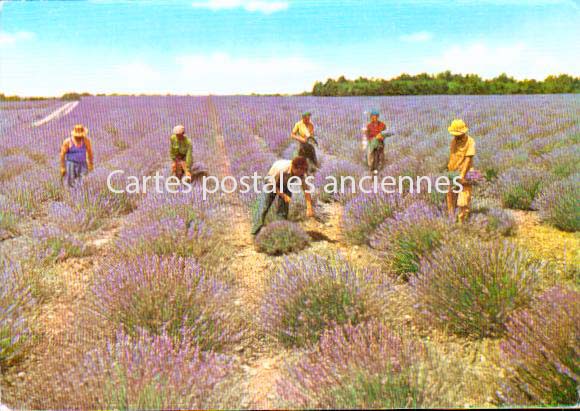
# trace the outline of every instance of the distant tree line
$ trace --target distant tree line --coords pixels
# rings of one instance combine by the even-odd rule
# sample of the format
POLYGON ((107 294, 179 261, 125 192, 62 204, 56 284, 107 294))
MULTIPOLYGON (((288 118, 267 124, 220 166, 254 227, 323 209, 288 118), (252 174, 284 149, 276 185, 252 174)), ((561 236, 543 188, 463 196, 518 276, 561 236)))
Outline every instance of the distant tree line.
MULTIPOLYGON (((30 97, 21 97, 16 95, 8 96, 0 92, 0 101, 12 102, 13 101, 33 101, 50 100, 59 99, 56 97, 42 97, 38 96, 30 97)), ((79 100, 83 97, 90 96, 92 95, 89 93, 76 93, 73 92, 64 94, 60 98, 60 100, 70 101, 79 100)))
MULTIPOLYGON (((432 75, 424 73, 415 75, 403 74, 390 80, 360 77, 354 80, 350 80, 342 76, 337 79, 328 79, 324 82, 316 82, 311 92, 305 92, 300 95, 329 96, 374 96, 397 95, 455 95, 459 94, 472 95, 507 94, 545 94, 580 93, 580 77, 575 77, 565 74, 555 76, 551 75, 540 81, 532 79, 517 80, 504 73, 492 79, 483 79, 475 74, 454 74, 448 71, 432 75)), ((56 97, 30 97, 10 96, 0 93, 0 101, 21 101, 52 100, 56 97)), ((70 92, 62 95, 60 99, 66 101, 79 100, 83 97, 92 96, 91 93, 70 92)), ((136 94, 122 94, 116 93, 108 94, 100 93, 95 96, 128 96, 136 94)), ((251 94, 256 95, 279 96, 283 94, 251 94)))
POLYGON ((501 94, 537 94, 580 93, 580 77, 574 77, 564 74, 546 77, 543 81, 539 81, 531 79, 517 80, 504 73, 492 79, 483 79, 479 76, 474 74, 461 75, 446 71, 441 73, 432 75, 425 73, 414 75, 403 74, 393 79, 381 79, 360 77, 355 80, 349 80, 342 76, 337 79, 329 79, 325 82, 316 82, 310 95, 319 96, 373 96, 396 95, 451 95, 455 94, 476 95, 501 94))

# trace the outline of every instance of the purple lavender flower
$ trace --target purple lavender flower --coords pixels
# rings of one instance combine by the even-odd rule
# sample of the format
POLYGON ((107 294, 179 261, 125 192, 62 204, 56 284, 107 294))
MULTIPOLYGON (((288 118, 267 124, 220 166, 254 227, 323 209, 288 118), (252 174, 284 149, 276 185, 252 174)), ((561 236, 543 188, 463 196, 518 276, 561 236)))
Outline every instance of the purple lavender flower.
POLYGON ((534 208, 538 209, 540 218, 544 221, 562 230, 575 232, 580 230, 580 173, 565 180, 559 181, 551 185, 544 188, 540 193, 534 204, 534 208))
POLYGON ((207 275, 193 259, 175 257, 141 256, 138 258, 126 259, 107 266, 101 270, 92 289, 94 295, 93 310, 108 320, 116 327, 122 326, 128 333, 135 334, 139 329, 144 329, 151 333, 160 334, 164 331, 175 337, 193 341, 202 348, 217 350, 240 340, 242 332, 240 319, 233 310, 233 306, 223 302, 234 300, 234 292, 228 285, 207 275))
POLYGON ((29 287, 26 282, 20 267, 15 265, 11 265, 4 263, 0 270, 0 368, 9 367, 19 360, 32 334, 28 326, 27 314, 29 314, 33 308, 35 303, 29 287))
POLYGON ((99 222, 96 216, 92 215, 87 209, 79 208, 76 209, 65 203, 61 202, 52 202, 48 208, 48 214, 54 222, 56 224, 63 230, 71 232, 81 232, 93 230, 98 227, 99 222))
POLYGON ((67 392, 74 401, 60 406, 67 408, 182 409, 230 408, 234 405, 228 401, 233 388, 228 383, 232 378, 235 366, 231 358, 214 353, 201 351, 199 347, 187 340, 177 343, 168 334, 152 335, 142 331, 133 337, 119 330, 114 340, 108 342, 102 347, 87 353, 81 363, 59 377, 55 384, 60 385, 60 391, 67 392))
POLYGON ((506 242, 481 243, 477 240, 466 240, 462 238, 452 238, 450 242, 433 252, 422 260, 419 272, 409 280, 413 290, 418 311, 422 314, 427 325, 436 325, 456 334, 479 337, 501 334, 505 332, 505 324, 509 315, 515 310, 529 304, 533 291, 537 284, 540 266, 525 252, 506 242))
POLYGON ((80 257, 87 254, 89 251, 84 243, 78 239, 73 235, 53 226, 46 226, 34 230, 33 235, 37 245, 36 250, 36 257, 39 262, 44 263, 52 263, 64 260, 71 257, 80 257))
POLYGON ((263 228, 255 239, 256 247, 259 251, 272 255, 276 255, 285 254, 302 250, 308 246, 311 240, 307 233, 297 224, 289 221, 282 220, 272 222, 263 228))
POLYGON ((513 168, 501 175, 498 181, 497 191, 503 206, 509 208, 527 210, 531 209, 534 200, 542 188, 544 187, 551 177, 546 172, 533 169, 517 168, 513 168))
POLYGON ((368 243, 370 237, 375 229, 386 219, 392 216, 394 212, 402 208, 403 204, 403 200, 401 196, 396 194, 385 194, 380 192, 369 194, 361 193, 348 202, 345 206, 342 219, 342 225, 346 239, 353 244, 361 244, 368 243))
POLYGON ((344 408, 351 409, 364 408, 368 409, 383 408, 413 408, 422 406, 424 399, 419 374, 419 366, 425 357, 425 348, 416 340, 393 332, 391 328, 376 321, 355 325, 338 326, 325 333, 314 351, 304 355, 296 364, 288 366, 285 376, 278 381, 278 393, 290 408, 344 408))
POLYGON ((320 257, 310 256, 287 261, 272 279, 261 309, 261 318, 264 329, 275 336, 286 345, 304 345, 316 342, 325 329, 334 324, 359 323, 380 314, 387 303, 388 295, 391 290, 391 284, 388 280, 380 279, 372 272, 358 272, 340 258, 334 261, 326 260, 320 257))
POLYGON ((514 313, 507 324, 507 336, 501 346, 502 361, 509 377, 498 395, 503 402, 513 406, 572 406, 578 403, 578 386, 580 382, 580 353, 578 341, 580 333, 580 296, 578 292, 560 287, 555 287, 545 292, 533 302, 531 307, 514 313))
POLYGON ((449 232, 451 228, 447 220, 438 209, 421 201, 412 204, 405 209, 394 213, 393 217, 385 220, 370 237, 370 246, 384 253, 391 263, 394 274, 406 276, 410 273, 418 272, 420 259, 425 254, 439 246, 441 242, 449 232))

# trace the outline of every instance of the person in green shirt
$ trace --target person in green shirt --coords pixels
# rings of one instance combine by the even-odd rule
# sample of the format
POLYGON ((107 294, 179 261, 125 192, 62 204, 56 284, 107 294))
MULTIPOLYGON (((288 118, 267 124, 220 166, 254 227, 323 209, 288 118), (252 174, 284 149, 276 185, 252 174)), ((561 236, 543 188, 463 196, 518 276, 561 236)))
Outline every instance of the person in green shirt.
MULTIPOLYGON (((179 125, 174 127, 172 136, 170 138, 170 155, 172 162, 172 173, 181 179, 185 175, 186 179, 191 181, 192 177, 192 143, 190 138, 185 135, 185 129, 183 125, 179 125)), ((196 174, 199 174, 199 170, 197 170, 196 174)))

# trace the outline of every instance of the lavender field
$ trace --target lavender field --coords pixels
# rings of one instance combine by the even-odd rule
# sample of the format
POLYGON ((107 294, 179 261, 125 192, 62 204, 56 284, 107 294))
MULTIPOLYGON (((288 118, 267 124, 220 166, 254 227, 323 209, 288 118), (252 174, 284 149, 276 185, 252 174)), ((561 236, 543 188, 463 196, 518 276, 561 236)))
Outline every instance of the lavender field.
POLYGON ((510 96, 332 97, 85 97, 69 112, 38 125, 33 125, 65 104, 59 100, 0 103, 0 403, 12 408, 191 408, 359 408, 549 406, 579 404, 580 366, 580 236, 580 98, 576 95, 510 96), (114 179, 115 186, 124 186, 127 176, 170 175, 169 140, 173 126, 183 124, 194 145, 193 157, 215 177, 265 174, 276 159, 292 157, 291 127, 305 110, 311 111, 317 134, 321 167, 314 179, 319 187, 328 175, 362 177, 368 173, 360 133, 374 107, 395 135, 385 141, 385 167, 380 174, 396 176, 437 176, 445 173, 451 138, 446 128, 454 118, 464 118, 477 145, 475 166, 486 179, 476 187, 469 224, 457 225, 446 216, 445 194, 314 194, 316 219, 305 218, 303 196, 292 199, 289 222, 279 222, 254 241, 250 233, 255 194, 215 194, 203 200, 199 182, 190 193, 115 194, 107 189, 107 177, 114 169, 126 171, 114 179), (61 143, 78 122, 87 125, 95 154, 95 168, 76 189, 61 187, 58 158, 61 143), (269 255, 278 229, 297 244, 289 253, 269 255))

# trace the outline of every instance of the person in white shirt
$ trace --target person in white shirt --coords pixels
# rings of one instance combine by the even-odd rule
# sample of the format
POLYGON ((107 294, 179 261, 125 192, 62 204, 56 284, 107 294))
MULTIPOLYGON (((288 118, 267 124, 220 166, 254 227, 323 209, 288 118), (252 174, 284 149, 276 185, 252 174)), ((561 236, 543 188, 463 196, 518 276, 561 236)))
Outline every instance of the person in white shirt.
POLYGON ((305 180, 308 169, 308 161, 303 157, 298 156, 291 160, 279 160, 274 163, 270 169, 267 176, 267 184, 273 184, 274 190, 263 190, 258 200, 258 204, 254 214, 252 230, 252 235, 257 235, 263 226, 267 213, 276 200, 276 213, 280 218, 287 219, 289 211, 289 205, 292 193, 288 185, 289 181, 292 177, 297 177, 300 179, 305 196, 307 211, 307 217, 313 217, 314 215, 311 196, 307 189, 305 180))

